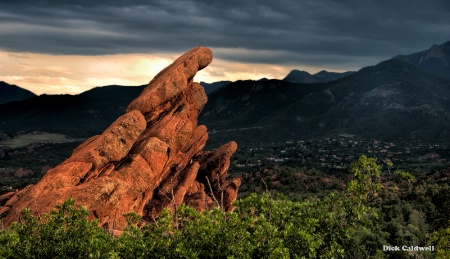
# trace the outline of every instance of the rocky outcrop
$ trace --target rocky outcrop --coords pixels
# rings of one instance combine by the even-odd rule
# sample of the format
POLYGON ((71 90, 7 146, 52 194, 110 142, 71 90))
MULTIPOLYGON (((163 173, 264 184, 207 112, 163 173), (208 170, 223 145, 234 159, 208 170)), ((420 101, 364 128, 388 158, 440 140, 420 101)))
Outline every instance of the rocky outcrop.
POLYGON ((173 210, 183 202, 200 210, 210 209, 215 206, 220 206, 225 210, 232 210, 240 183, 240 179, 226 180, 226 174, 231 156, 236 150, 237 146, 234 141, 222 146, 215 151, 202 151, 208 137, 205 125, 197 125, 197 118, 207 100, 206 94, 201 86, 193 81, 195 74, 212 62, 212 53, 208 48, 198 47, 186 53, 169 66, 160 72, 128 107, 125 114, 119 118, 100 135, 91 137, 74 150, 70 158, 54 168, 49 170, 37 184, 14 193, 8 193, 0 197, 0 213, 5 225, 17 220, 21 211, 28 206, 34 213, 44 214, 59 203, 71 198, 91 211, 91 218, 98 218, 101 225, 105 228, 119 230, 125 228, 125 218, 121 215, 132 211, 142 215, 145 220, 156 217, 163 208, 168 207, 173 210))

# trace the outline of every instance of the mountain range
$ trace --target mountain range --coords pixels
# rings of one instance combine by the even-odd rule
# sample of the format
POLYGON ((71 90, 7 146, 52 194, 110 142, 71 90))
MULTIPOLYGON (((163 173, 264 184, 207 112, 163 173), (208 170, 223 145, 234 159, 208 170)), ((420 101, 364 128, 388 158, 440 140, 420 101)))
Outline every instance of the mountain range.
MULTIPOLYGON (((450 140, 450 128, 447 122, 450 118, 450 81, 444 72, 448 70, 449 42, 440 45, 435 45, 428 50, 410 55, 398 56, 373 66, 363 68, 356 72, 340 73, 320 72, 311 76, 318 81, 311 83, 292 83, 289 75, 299 73, 291 72, 284 80, 247 80, 232 82, 224 81, 211 84, 202 83, 208 94, 209 100, 199 117, 199 123, 204 124, 208 127, 211 145, 235 139, 241 145, 273 142, 340 134, 351 134, 365 137, 389 140, 394 139, 408 141, 433 143, 450 140)), ((87 137, 102 131, 119 115, 123 113, 125 108, 141 91, 143 87, 106 86, 92 89, 76 96, 66 95, 41 95, 17 102, 13 102, 0 105, 0 130, 36 130, 61 133, 74 137, 87 137)))
POLYGON ((114 85, 110 86, 98 87, 77 95, 41 95, 18 102, 13 102, 0 105, 0 130, 19 131, 26 130, 35 131, 58 132, 74 137, 88 137, 103 131, 107 127, 119 116, 123 113, 130 102, 140 94, 144 86, 128 87, 114 85))
POLYGON ((294 84, 279 80, 271 80, 267 82, 245 81, 234 82, 209 95, 209 100, 199 120, 215 132, 220 132, 220 138, 234 138, 242 143, 253 143, 265 140, 280 141, 333 134, 352 134, 374 138, 411 140, 423 142, 432 142, 436 140, 450 139, 450 128, 447 122, 450 118, 450 84, 448 80, 431 75, 408 63, 398 60, 389 60, 372 67, 367 67, 345 78, 324 84, 294 84))

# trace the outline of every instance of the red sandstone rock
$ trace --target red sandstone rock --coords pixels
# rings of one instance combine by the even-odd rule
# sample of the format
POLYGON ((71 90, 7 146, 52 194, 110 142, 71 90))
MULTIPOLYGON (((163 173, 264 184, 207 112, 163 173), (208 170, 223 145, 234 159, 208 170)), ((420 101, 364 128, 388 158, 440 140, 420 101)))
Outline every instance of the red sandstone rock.
POLYGON ((199 84, 192 81, 196 73, 208 65, 212 60, 212 53, 208 48, 198 47, 186 53, 169 66, 160 72, 128 107, 126 114, 120 117, 100 135, 92 137, 76 148, 70 158, 47 172, 40 182, 25 189, 0 196, 0 216, 6 225, 18 219, 19 213, 28 206, 34 213, 44 214, 59 203, 71 198, 91 211, 91 218, 98 218, 103 227, 114 230, 122 230, 126 223, 123 214, 133 211, 148 219, 156 217, 163 208, 168 207, 172 210, 185 203, 199 210, 209 209, 219 205, 225 210, 232 210, 240 184, 239 179, 225 180, 231 156, 236 150, 237 146, 235 142, 228 143, 213 152, 202 150, 208 138, 206 127, 202 125, 197 125, 197 118, 207 99, 205 92, 199 84))

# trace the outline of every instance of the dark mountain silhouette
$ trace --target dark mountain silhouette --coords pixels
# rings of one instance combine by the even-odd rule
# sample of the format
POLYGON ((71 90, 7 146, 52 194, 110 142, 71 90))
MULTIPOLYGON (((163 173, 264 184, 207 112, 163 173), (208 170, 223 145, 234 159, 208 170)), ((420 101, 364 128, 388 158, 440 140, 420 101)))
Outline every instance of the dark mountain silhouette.
POLYGON ((268 122, 271 118, 275 117, 297 100, 317 90, 318 86, 307 84, 295 84, 280 80, 268 80, 260 81, 246 80, 244 81, 237 81, 229 84, 208 96, 209 101, 205 106, 199 118, 199 122, 206 125, 210 132, 210 138, 212 144, 216 143, 216 136, 220 136, 223 140, 236 139, 239 143, 248 142, 259 142, 272 141, 284 138, 275 133, 277 126, 268 122))
POLYGON ((393 58, 394 59, 402 60, 415 65, 432 74, 438 76, 450 79, 450 41, 447 42, 440 45, 435 44, 427 50, 419 52, 414 54, 408 55, 398 55, 393 58))
POLYGON ((90 135, 99 133, 107 127, 114 119, 123 114, 128 104, 142 92, 143 87, 106 86, 95 88, 78 95, 45 95, 38 96, 18 102, 14 102, 0 105, 0 123, 2 130, 11 130, 15 131, 24 130, 34 130, 63 133, 75 137, 87 137, 90 135))
POLYGON ((335 72, 329 72, 325 70, 323 70, 317 73, 312 75, 309 73, 305 71, 296 70, 292 70, 283 80, 291 83, 303 83, 307 84, 318 83, 324 83, 336 80, 347 76, 353 73, 355 72, 350 71, 341 73, 335 72))
MULTIPOLYGON (((208 96, 209 100, 199 117, 199 122, 206 125, 210 133, 211 145, 230 140, 236 140, 241 144, 281 141, 285 140, 344 133, 383 139, 404 139, 408 141, 423 141, 428 142, 450 140, 450 128, 446 122, 450 119, 450 82, 427 73, 415 66, 403 61, 392 59, 371 67, 367 67, 349 76, 328 83, 316 84, 294 84, 282 80, 236 81, 223 86, 208 96)), ((36 130, 62 133, 75 137, 85 137, 101 132, 119 115, 123 113, 126 107, 141 91, 143 87, 108 86, 95 88, 79 95, 44 95, 21 101, 0 105, 0 121, 3 130, 36 130)))
POLYGON ((449 138, 450 129, 445 121, 449 120, 450 100, 450 83, 426 73, 419 69, 405 62, 390 59, 375 66, 365 68, 347 78, 330 83, 324 91, 318 91, 306 99, 297 102, 290 108, 301 112, 297 114, 304 122, 297 124, 295 128, 312 128, 315 132, 329 133, 333 132, 354 134, 387 139, 404 139, 431 142, 449 138), (309 112, 302 112, 309 110, 317 111, 316 115, 311 117, 309 112))
MULTIPOLYGON (((144 86, 121 86, 114 85, 110 86, 97 87, 77 95, 48 95, 44 94, 40 96, 33 95, 31 98, 18 102, 0 104, 0 124, 2 130, 21 131, 25 130, 38 131, 59 132, 74 137, 87 137, 93 134, 98 134, 114 121, 114 119, 124 113, 125 109, 130 102, 140 94, 144 86)), ((204 85, 205 91, 213 91, 221 86, 226 85, 228 81, 218 82, 204 85)))
POLYGON ((446 122, 450 117, 450 83, 446 80, 433 76, 410 64, 397 60, 390 60, 371 67, 367 67, 345 78, 324 84, 305 85, 276 80, 258 82, 250 81, 240 81, 227 85, 209 96, 210 101, 206 105, 199 121, 206 124, 212 132, 210 139, 214 142, 215 132, 220 132, 221 138, 228 137, 244 143, 254 143, 272 141, 279 141, 332 134, 353 134, 375 138, 432 142, 450 138, 450 128, 446 122))
POLYGON ((11 85, 5 82, 1 81, 0 82, 0 104, 2 104, 10 102, 19 101, 30 98, 35 97, 36 95, 30 91, 27 90, 15 85, 11 85))
POLYGON ((354 73, 354 71, 349 71, 340 73, 338 72, 329 72, 325 70, 323 70, 313 75, 314 78, 320 83, 324 83, 333 81, 350 75, 354 73))
POLYGON ((230 81, 217 81, 219 82, 208 83, 204 82, 200 82, 200 83, 204 88, 207 95, 213 92, 230 83, 232 82, 230 81))
POLYGON ((317 83, 317 80, 309 73, 305 71, 302 71, 294 69, 282 80, 292 83, 317 83))
MULTIPOLYGON (((34 95, 30 98, 19 102, 0 104, 0 124, 2 130, 23 131, 21 130, 57 132, 65 134, 74 137, 87 137, 101 132, 116 118, 122 114, 129 103, 140 94, 144 86, 136 86, 138 87, 112 85, 112 86, 97 87, 77 95, 45 95, 38 96, 34 95)), ((222 81, 210 84, 204 83, 205 92, 211 92, 230 82, 222 81)))

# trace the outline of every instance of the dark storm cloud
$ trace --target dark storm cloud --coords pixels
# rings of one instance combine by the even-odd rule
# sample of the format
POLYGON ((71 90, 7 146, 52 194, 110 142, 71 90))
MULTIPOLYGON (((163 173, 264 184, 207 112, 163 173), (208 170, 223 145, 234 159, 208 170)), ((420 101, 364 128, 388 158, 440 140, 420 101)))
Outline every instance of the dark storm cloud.
POLYGON ((279 64, 299 64, 319 66, 361 63, 386 59, 397 54, 407 54, 427 48, 434 43, 441 43, 450 40, 450 6, 447 0, 394 0, 390 1, 372 0, 321 0, 205 1, 133 1, 118 0, 114 1, 12 1, 0 3, 0 48, 11 52, 36 52, 41 53, 94 55, 124 53, 182 52, 197 45, 205 45, 219 50, 215 57, 234 61, 279 64), (232 52, 232 49, 246 50, 232 52))

